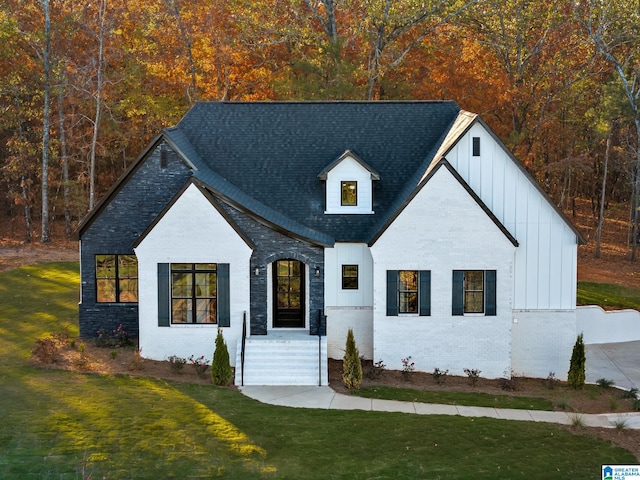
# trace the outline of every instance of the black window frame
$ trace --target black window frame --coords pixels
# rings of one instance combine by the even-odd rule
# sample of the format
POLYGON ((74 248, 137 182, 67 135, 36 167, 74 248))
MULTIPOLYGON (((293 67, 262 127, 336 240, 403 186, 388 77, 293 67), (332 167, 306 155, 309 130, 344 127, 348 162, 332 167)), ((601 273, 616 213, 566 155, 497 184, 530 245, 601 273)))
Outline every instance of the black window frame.
POLYGON ((342 264, 342 290, 359 290, 359 265, 355 264, 342 264), (352 269, 352 274, 355 268, 355 274, 348 275, 347 269, 352 269), (355 284, 353 283, 355 280, 355 284))
POLYGON ((386 316, 390 317, 399 316, 431 316, 431 270, 387 270, 387 303, 386 316), (405 289, 401 290, 400 272, 417 272, 417 296, 416 301, 417 307, 417 311, 406 312, 401 310, 401 294, 414 292, 414 290, 409 291, 405 289))
POLYGON ((487 270, 469 269, 467 270, 454 270, 452 278, 452 315, 457 316, 469 315, 470 316, 497 316, 496 293, 496 270, 487 270), (475 310, 471 309, 468 300, 473 295, 477 295, 478 292, 482 292, 482 311, 475 310), (482 272, 482 290, 470 287, 470 273, 476 274, 482 272))
MULTIPOLYGON (((113 303, 134 304, 138 303, 139 299, 138 262, 135 254, 95 254, 94 258, 95 290, 95 297, 96 303, 113 303), (99 257, 113 257, 113 270, 114 274, 111 276, 99 276, 102 267, 99 266, 100 258, 99 257), (135 276, 123 273, 124 268, 121 264, 121 260, 126 257, 131 258, 135 261, 135 276), (114 295, 113 299, 101 300, 101 284, 107 284, 111 284, 114 295), (133 291, 131 288, 123 288, 124 282, 134 282, 135 287, 133 291), (135 300, 127 300, 125 297, 125 292, 131 294, 132 290, 134 293, 135 300)), ((127 268, 126 271, 131 271, 127 268)))
POLYGON ((480 137, 472 137, 472 156, 477 157, 481 156, 481 142, 480 137))
POLYGON ((169 301, 169 305, 170 321, 171 325, 215 325, 219 324, 219 264, 213 263, 191 263, 187 262, 181 263, 178 262, 169 264, 169 288, 170 292, 169 301), (215 273, 215 295, 208 295, 198 294, 198 290, 197 275, 210 275, 215 273), (190 282, 187 286, 190 290, 190 295, 179 295, 174 292, 175 284, 174 279, 179 275, 186 275, 190 276, 190 282), (175 304, 183 301, 190 301, 192 306, 190 310, 190 318, 186 318, 186 321, 175 321, 176 311, 175 304), (213 321, 199 321, 200 315, 203 310, 198 310, 198 304, 203 301, 211 303, 211 299, 215 301, 215 308, 207 314, 205 318, 209 318, 213 317, 213 321), (184 266, 189 265, 189 268, 184 266))
POLYGON ((340 182, 341 187, 340 192, 341 202, 341 206, 346 206, 350 207, 354 206, 358 206, 358 182, 354 180, 344 180, 340 182), (353 185, 354 195, 354 199, 353 203, 347 203, 345 199, 345 188, 350 188, 350 185, 353 185))

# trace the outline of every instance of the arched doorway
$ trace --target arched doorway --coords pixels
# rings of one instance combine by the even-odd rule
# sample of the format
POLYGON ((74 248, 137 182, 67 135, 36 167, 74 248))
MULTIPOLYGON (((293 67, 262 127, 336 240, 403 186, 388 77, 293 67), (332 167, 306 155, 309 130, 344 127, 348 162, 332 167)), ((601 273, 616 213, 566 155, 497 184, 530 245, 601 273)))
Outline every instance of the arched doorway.
POLYGON ((305 266, 302 262, 291 259, 284 259, 274 262, 273 267, 273 299, 274 311, 273 328, 304 328, 305 324, 305 266))

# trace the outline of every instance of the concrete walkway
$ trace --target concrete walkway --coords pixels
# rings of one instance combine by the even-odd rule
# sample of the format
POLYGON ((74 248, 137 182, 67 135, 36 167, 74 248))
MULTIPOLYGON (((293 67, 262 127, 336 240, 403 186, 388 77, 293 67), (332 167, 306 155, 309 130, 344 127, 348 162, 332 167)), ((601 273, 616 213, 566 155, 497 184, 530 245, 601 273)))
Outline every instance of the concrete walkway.
MULTIPOLYGON (((499 419, 544 422, 571 425, 578 415, 585 426, 612 428, 623 421, 626 428, 640 429, 640 413, 582 414, 558 412, 459 406, 396 401, 364 398, 337 393, 329 387, 301 386, 241 386, 241 391, 247 396, 268 404, 299 408, 308 408, 397 412, 425 415, 458 415, 472 417, 489 417, 499 419)), ((623 389, 640 388, 640 342, 625 342, 612 344, 586 345, 586 379, 588 383, 593 383, 602 378, 613 381, 615 385, 623 389)))
POLYGON ((585 414, 513 409, 499 409, 487 407, 473 407, 371 399, 335 393, 330 387, 304 386, 245 386, 240 388, 243 394, 264 403, 286 407, 347 410, 364 410, 386 412, 398 412, 425 415, 457 415, 469 417, 489 417, 498 419, 543 422, 571 425, 575 417, 579 417, 585 426, 613 428, 622 421, 627 428, 640 429, 640 413, 585 414))

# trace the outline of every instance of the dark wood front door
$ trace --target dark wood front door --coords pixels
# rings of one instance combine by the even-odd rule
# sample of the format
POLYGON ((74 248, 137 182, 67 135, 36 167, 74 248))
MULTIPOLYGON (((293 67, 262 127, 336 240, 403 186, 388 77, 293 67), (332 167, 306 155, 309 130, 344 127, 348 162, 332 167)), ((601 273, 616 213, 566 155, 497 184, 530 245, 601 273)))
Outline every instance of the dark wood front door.
POLYGON ((287 259, 274 262, 273 278, 274 328, 302 328, 305 326, 304 315, 305 307, 304 303, 305 299, 305 293, 304 289, 305 279, 305 267, 303 263, 296 260, 287 259))

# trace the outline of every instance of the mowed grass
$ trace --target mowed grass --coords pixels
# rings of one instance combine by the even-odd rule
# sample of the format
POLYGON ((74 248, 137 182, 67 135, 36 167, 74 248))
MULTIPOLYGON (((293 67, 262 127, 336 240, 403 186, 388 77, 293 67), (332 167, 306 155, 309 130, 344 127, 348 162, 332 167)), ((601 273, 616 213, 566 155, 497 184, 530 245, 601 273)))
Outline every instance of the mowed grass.
POLYGON ((622 286, 614 284, 604 284, 589 282, 578 282, 577 289, 577 303, 580 305, 599 305, 604 308, 606 307, 625 308, 640 310, 640 291, 634 288, 622 286))
POLYGON ((500 421, 495 419, 413 415, 381 412, 296 409, 261 404, 234 390, 205 385, 173 383, 150 378, 85 374, 32 367, 26 361, 36 338, 63 329, 77 333, 77 263, 28 267, 0 274, 0 479, 161 479, 218 478, 245 479, 263 478, 286 479, 415 479, 550 478, 597 478, 602 463, 625 464, 638 462, 631 453, 594 438, 574 434, 558 426, 540 423, 500 421))
POLYGON ((501 395, 495 395, 479 392, 454 392, 400 388, 380 386, 362 388, 353 392, 360 396, 368 398, 377 398, 402 401, 440 404, 472 406, 498 408, 504 408, 553 411, 554 407, 552 402, 548 399, 519 396, 501 395))

